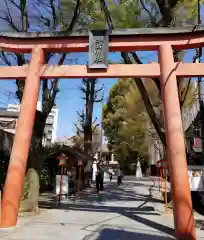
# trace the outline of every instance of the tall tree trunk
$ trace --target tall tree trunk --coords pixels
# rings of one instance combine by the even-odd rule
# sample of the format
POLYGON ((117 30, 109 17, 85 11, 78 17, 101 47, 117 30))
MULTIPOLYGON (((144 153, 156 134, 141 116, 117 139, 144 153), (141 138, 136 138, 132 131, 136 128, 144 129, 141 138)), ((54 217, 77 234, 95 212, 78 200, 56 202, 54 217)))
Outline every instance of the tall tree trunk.
POLYGON ((91 155, 92 153, 92 130, 90 126, 88 124, 85 128, 84 126, 84 152, 87 154, 91 155))
POLYGON ((95 90, 95 81, 91 79, 87 79, 88 88, 87 89, 85 107, 85 118, 84 135, 84 149, 85 153, 92 155, 92 125, 93 111, 93 107, 94 101, 93 101, 95 90))
MULTIPOLYGON (((154 127, 164 147, 166 147, 166 141, 164 128, 164 124, 160 121, 161 117, 163 118, 163 116, 158 116, 155 111, 152 104, 142 80, 143 79, 135 79, 135 82, 141 95, 143 101, 146 109, 154 127)), ((179 1, 177 0, 156 0, 159 9, 162 16, 162 19, 160 23, 160 26, 164 27, 168 27, 172 25, 173 25, 174 27, 175 23, 173 23, 174 15, 174 8, 179 1)), ((128 53, 126 53, 122 52, 121 55, 124 60, 125 64, 131 64, 136 62, 138 64, 142 64, 142 63, 136 53, 131 53, 133 58, 133 59, 129 57, 128 53)), ((183 52, 179 51, 174 51, 174 60, 176 61, 180 61, 182 60, 184 56, 183 52)), ((179 78, 181 79, 178 79, 178 84, 180 103, 183 103, 183 99, 181 99, 181 93, 180 95, 181 88, 180 83, 181 83, 183 79, 179 78)), ((160 83, 159 79, 153 79, 153 80, 157 86, 157 87, 160 92, 160 96, 161 94, 161 90, 160 83)), ((180 107, 182 108, 182 104, 180 107)))

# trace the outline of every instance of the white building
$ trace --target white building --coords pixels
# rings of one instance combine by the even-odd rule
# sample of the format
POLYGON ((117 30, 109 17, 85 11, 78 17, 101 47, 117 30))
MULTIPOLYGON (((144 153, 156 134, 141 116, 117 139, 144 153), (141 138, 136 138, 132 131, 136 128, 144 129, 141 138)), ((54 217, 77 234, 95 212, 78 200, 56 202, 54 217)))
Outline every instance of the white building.
POLYGON ((158 161, 164 158, 164 148, 162 143, 157 134, 155 133, 154 137, 153 135, 152 137, 149 149, 149 164, 151 165, 155 165, 157 161, 158 161))
POLYGON ((15 134, 15 131, 16 127, 19 114, 19 112, 7 111, 7 108, 0 108, 0 129, 4 131, 5 132, 9 132, 15 134))
POLYGON ((55 142, 62 145, 66 146, 70 146, 71 147, 75 145, 74 138, 74 136, 70 137, 69 137, 63 136, 65 137, 61 137, 57 139, 56 140, 55 142))
MULTIPOLYGON (((48 117, 47 116, 44 132, 43 144, 44 146, 48 145, 47 146, 55 142, 57 137, 57 132, 58 116, 58 112, 59 110, 55 107, 53 107, 48 117)), ((9 104, 7 110, 9 112, 19 112, 20 110, 20 104, 9 104)), ((37 106, 37 110, 41 111, 42 107, 42 105, 40 101, 38 101, 37 106)))

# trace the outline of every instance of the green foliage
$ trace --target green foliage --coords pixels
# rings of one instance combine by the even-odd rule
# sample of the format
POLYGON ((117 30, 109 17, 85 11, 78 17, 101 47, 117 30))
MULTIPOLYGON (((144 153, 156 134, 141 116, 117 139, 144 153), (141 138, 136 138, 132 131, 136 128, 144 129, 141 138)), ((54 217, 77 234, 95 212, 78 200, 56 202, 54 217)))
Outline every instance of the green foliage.
POLYGON ((196 24, 198 24, 197 20, 198 14, 198 2, 200 2, 201 8, 204 2, 204 0, 179 0, 174 10, 175 12, 175 21, 178 23, 196 24))
POLYGON ((23 188, 23 193, 21 199, 21 200, 25 200, 28 199, 30 185, 29 181, 27 177, 28 176, 25 176, 23 188))
MULTIPOLYGON (((146 112, 138 90, 133 79, 121 79, 111 88, 109 98, 103 109, 103 124, 104 132, 107 138, 109 143, 109 147, 116 155, 117 160, 119 160, 122 165, 131 163, 135 162, 138 157, 143 162, 147 160, 148 156, 148 152, 149 142, 151 135, 151 123, 146 112)), ((152 97, 152 101, 156 106, 159 100, 155 93, 155 88, 153 84, 148 83, 147 87, 149 91, 149 95, 152 97)))
POLYGON ((135 0, 129 0, 119 1, 117 5, 114 0, 110 0, 112 1, 109 1, 109 10, 113 20, 113 24, 115 27, 116 28, 123 28, 121 29, 130 28, 134 28, 139 27, 141 23, 140 20, 141 9, 139 6, 139 1, 135 0))
POLYGON ((22 11, 23 15, 24 15, 26 7, 26 2, 28 1, 24 0, 20 0, 20 7, 22 11))
POLYGON ((40 184, 45 186, 48 185, 49 181, 50 175, 49 169, 47 167, 43 167, 40 172, 40 184))
POLYGON ((123 113, 124 111, 125 103, 123 100, 126 94, 129 91, 130 85, 134 83, 129 79, 124 79, 122 80, 118 80, 118 82, 111 88, 109 98, 107 103, 103 108, 103 126, 105 133, 105 134, 108 138, 109 144, 112 149, 112 146, 117 146, 118 140, 116 137, 118 132, 119 132, 120 127, 125 120, 125 117, 123 113))
MULTIPOLYGON (((139 5, 139 1, 129 0, 120 1, 116 4, 114 0, 108 0, 108 8, 112 18, 113 24, 116 28, 134 28, 140 26, 143 21, 140 17, 141 9, 139 5)), ((103 29, 107 28, 106 18, 106 14, 101 3, 102 1, 91 0, 87 0, 80 4, 80 15, 77 22, 77 29, 83 30, 88 29, 103 29)), ((61 21, 62 25, 66 26, 67 18, 66 18, 69 14, 71 8, 72 8, 75 1, 65 0, 61 0, 61 21)))
MULTIPOLYGON (((155 134, 155 130, 147 113, 138 88, 133 79, 119 79, 115 85, 111 88, 109 98, 103 109, 103 128, 109 144, 109 149, 113 151, 116 155, 117 161, 118 159, 125 168, 135 161, 138 157, 142 164, 143 163, 147 162, 149 157, 148 154, 148 150, 151 145, 151 141, 155 134)), ((142 79, 149 97, 157 115, 160 116, 160 120, 161 122, 163 117, 162 110, 161 99, 157 87, 151 79, 142 79)), ((183 107, 191 106, 194 102, 195 90, 192 83, 190 83, 183 105, 183 107)), ((185 94, 188 82, 185 78, 182 83, 183 85, 183 94, 185 94)))

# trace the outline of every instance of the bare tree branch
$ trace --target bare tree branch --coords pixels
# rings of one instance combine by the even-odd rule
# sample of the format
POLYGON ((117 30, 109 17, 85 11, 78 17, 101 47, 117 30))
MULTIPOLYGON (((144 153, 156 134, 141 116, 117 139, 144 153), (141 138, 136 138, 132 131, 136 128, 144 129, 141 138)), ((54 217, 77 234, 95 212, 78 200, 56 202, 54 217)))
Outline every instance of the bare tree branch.
MULTIPOLYGON (((161 92, 160 79, 158 78, 151 78, 155 83, 160 94, 161 97, 161 92)), ((135 52, 131 52, 132 56, 137 64, 143 64, 141 60, 140 60, 138 56, 135 52)))
POLYGON ((113 30, 114 28, 113 22, 111 16, 111 15, 107 6, 105 0, 100 0, 101 9, 104 13, 105 14, 105 18, 109 27, 109 30, 113 30))
POLYGON ((0 57, 4 63, 5 63, 9 66, 11 66, 11 61, 8 60, 8 57, 6 57, 5 52, 1 52, 0 55, 0 57))
POLYGON ((147 7, 146 7, 144 2, 142 1, 144 0, 140 0, 140 3, 143 9, 146 11, 150 18, 151 24, 155 26, 156 27, 160 26, 159 25, 156 20, 156 19, 151 13, 147 7))
MULTIPOLYGON (((145 87, 141 79, 139 78, 135 78, 135 84, 137 85, 141 95, 141 97, 145 105, 146 109, 153 124, 158 134, 161 139, 161 140, 165 147, 166 142, 165 137, 164 127, 160 122, 158 117, 157 117, 152 105, 145 87)), ((128 53, 121 53, 122 58, 123 58, 125 63, 128 64, 132 64, 132 63, 128 55, 128 53)))
POLYGON ((51 27, 56 28, 57 22, 57 17, 55 8, 54 4, 54 0, 50 0, 50 5, 52 13, 53 22, 53 26, 51 27))

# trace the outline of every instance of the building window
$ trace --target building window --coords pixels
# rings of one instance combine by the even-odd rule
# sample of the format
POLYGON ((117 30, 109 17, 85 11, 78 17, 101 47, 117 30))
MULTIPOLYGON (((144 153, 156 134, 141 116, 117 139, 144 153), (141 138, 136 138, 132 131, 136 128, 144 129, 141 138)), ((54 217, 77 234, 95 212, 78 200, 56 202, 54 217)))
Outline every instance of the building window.
POLYGON ((189 140, 190 144, 188 145, 190 145, 189 148, 190 146, 189 150, 190 150, 193 148, 194 144, 194 137, 190 137, 189 140))
POLYGON ((47 133, 52 134, 53 129, 52 125, 46 125, 45 128, 44 132, 47 133))
POLYGON ((52 125, 53 123, 53 119, 54 121, 53 117, 49 116, 48 117, 46 121, 46 124, 48 124, 52 125))
POLYGON ((15 129, 16 127, 16 121, 14 120, 12 121, 0 121, 0 128, 7 129, 15 129))
POLYGON ((186 145, 187 149, 187 153, 188 152, 191 150, 191 146, 190 137, 189 137, 187 138, 186 139, 186 143, 187 147, 186 145))
POLYGON ((47 136, 47 139, 52 139, 52 131, 48 130, 47 134, 46 138, 47 136))
POLYGON ((197 137, 201 137, 201 130, 200 126, 195 126, 194 129, 194 136, 197 137))
POLYGON ((49 139, 46 140, 46 145, 49 146, 51 145, 51 140, 49 139))

